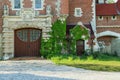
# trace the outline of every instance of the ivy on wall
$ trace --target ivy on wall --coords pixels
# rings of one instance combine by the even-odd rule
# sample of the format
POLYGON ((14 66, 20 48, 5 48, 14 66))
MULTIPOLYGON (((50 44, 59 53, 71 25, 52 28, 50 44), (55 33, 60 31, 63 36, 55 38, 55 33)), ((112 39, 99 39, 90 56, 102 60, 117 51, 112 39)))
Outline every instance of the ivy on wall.
POLYGON ((76 41, 80 39, 83 39, 84 40, 89 38, 89 31, 88 29, 81 26, 77 25, 72 29, 70 30, 71 36, 71 37, 67 42, 66 37, 66 21, 56 20, 52 25, 52 31, 49 33, 51 36, 48 40, 42 39, 42 41, 40 52, 41 50, 41 55, 47 58, 50 58, 52 56, 64 54, 69 53, 75 55, 76 53, 76 41))
POLYGON ((52 36, 47 40, 42 39, 41 52, 42 56, 47 57, 48 57, 61 54, 64 53, 65 53, 66 48, 65 50, 67 44, 66 43, 66 22, 65 21, 57 20, 52 24, 52 30, 49 34, 52 36))
POLYGON ((70 37, 68 45, 71 47, 68 48, 69 52, 70 53, 74 55, 78 55, 76 53, 76 41, 79 40, 86 40, 90 37, 89 30, 85 27, 80 25, 76 25, 73 29, 70 30, 70 37))
POLYGON ((89 30, 87 28, 80 25, 76 25, 73 29, 70 30, 71 36, 73 39, 78 40, 80 39, 85 40, 89 38, 90 36, 89 30))

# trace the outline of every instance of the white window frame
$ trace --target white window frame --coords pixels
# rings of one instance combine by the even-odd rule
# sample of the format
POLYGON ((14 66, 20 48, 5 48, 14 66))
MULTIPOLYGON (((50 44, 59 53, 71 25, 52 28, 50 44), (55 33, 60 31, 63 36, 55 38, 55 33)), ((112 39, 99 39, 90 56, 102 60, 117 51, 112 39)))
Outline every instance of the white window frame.
POLYGON ((98 16, 98 20, 103 20, 104 19, 103 16, 98 16), (101 17, 101 18, 100 19, 100 17, 101 17))
POLYGON ((83 12, 82 13, 82 9, 80 8, 75 8, 74 12, 74 16, 77 17, 81 17, 83 12), (81 15, 78 15, 77 10, 81 11, 80 12, 79 14, 81 15))
POLYGON ((36 10, 43 10, 44 6, 44 0, 40 0, 42 1, 41 8, 35 8, 35 0, 31 0, 33 1, 33 8, 36 10))
POLYGON ((15 5, 14 4, 14 0, 11 0, 12 4, 11 3, 12 7, 12 10, 21 10, 22 6, 22 4, 23 0, 20 0, 20 4, 21 4, 19 9, 18 9, 14 7, 15 5))
POLYGON ((111 16, 112 21, 113 20, 117 20, 117 16, 111 16))

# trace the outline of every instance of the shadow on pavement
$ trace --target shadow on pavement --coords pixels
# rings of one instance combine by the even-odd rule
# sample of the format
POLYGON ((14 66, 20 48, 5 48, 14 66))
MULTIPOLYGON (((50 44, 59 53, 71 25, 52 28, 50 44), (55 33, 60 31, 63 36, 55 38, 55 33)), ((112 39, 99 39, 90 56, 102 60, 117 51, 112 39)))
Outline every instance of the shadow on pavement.
POLYGON ((9 73, 11 74, 7 73, 9 74, 0 74, 0 80, 72 80, 74 79, 61 78, 56 77, 42 76, 32 74, 28 74, 16 73, 9 73))

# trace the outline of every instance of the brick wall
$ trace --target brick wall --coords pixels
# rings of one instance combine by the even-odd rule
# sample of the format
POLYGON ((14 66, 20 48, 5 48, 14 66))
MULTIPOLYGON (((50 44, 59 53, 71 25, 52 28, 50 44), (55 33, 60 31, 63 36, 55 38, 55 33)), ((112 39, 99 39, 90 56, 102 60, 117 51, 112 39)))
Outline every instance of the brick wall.
POLYGON ((24 0, 23 3, 24 5, 23 6, 24 8, 28 8, 32 7, 32 1, 30 0, 24 0))
POLYGON ((120 27, 110 27, 112 28, 108 27, 103 27, 105 26, 97 28, 97 33, 98 33, 106 31, 111 31, 115 32, 120 33, 120 27))
POLYGON ((61 0, 61 14, 69 14, 69 0, 61 0))
MULTIPOLYGON (((51 13, 53 16, 53 21, 55 21, 57 17, 56 13, 57 15, 56 8, 56 4, 57 0, 45 0, 44 3, 44 9, 42 10, 36 10, 39 11, 39 14, 44 15, 46 14, 46 7, 47 5, 51 5, 52 10, 51 13)), ((69 0, 61 0, 61 12, 60 10, 61 14, 68 14, 69 12, 69 0)), ((15 15, 16 14, 16 10, 12 10, 12 8, 11 1, 7 0, 3 0, 2 3, 8 5, 9 7, 9 15, 15 15)), ((32 8, 33 6, 33 2, 30 0, 23 0, 22 5, 23 3, 23 8, 32 8)))
POLYGON ((98 16, 96 17, 97 23, 96 21, 98 27, 99 26, 104 26, 102 25, 106 26, 119 25, 120 25, 120 16, 115 16, 118 18, 115 20, 110 19, 113 17, 111 16, 103 16, 103 20, 98 20, 98 16))
POLYGON ((92 17, 93 13, 92 15, 93 10, 92 12, 92 5, 91 7, 92 3, 93 0, 69 0, 69 16, 67 20, 67 24, 75 24, 79 21, 81 21, 85 24, 87 24, 91 21, 92 17), (74 9, 76 8, 81 8, 83 12, 83 13, 82 17, 75 17, 74 14, 74 9))

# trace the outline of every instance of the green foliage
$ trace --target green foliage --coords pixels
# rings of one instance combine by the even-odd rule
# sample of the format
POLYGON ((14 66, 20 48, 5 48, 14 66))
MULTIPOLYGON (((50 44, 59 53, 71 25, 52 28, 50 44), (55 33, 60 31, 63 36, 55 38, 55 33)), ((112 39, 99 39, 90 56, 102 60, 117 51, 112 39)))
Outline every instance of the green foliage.
POLYGON ((70 49, 69 53, 76 55, 76 41, 81 39, 84 40, 88 39, 89 37, 89 30, 86 28, 82 26, 78 25, 76 25, 72 30, 71 28, 70 33, 71 37, 69 41, 70 46, 69 47, 69 51, 70 49))
POLYGON ((57 20, 52 26, 52 35, 51 33, 52 37, 57 39, 57 38, 61 39, 65 39, 66 35, 66 22, 65 21, 57 20))
POLYGON ((52 31, 49 33, 51 36, 48 40, 42 39, 41 46, 41 52, 42 56, 44 56, 46 58, 50 58, 57 55, 65 54, 69 52, 69 54, 77 55, 76 54, 76 40, 80 39, 84 39, 80 36, 86 35, 85 36, 84 40, 85 39, 88 39, 89 37, 89 30, 83 27, 76 25, 78 26, 74 26, 76 27, 70 30, 72 31, 70 31, 72 36, 71 37, 69 40, 69 43, 67 42, 66 37, 66 22, 64 21, 59 20, 55 21, 52 25, 52 29, 51 27, 52 31), (69 47, 69 51, 68 49, 69 47))
POLYGON ((41 55, 45 57, 45 59, 48 55, 49 54, 53 53, 52 52, 52 44, 51 40, 44 41, 46 40, 42 39, 42 40, 41 44, 42 42, 41 47, 42 45, 40 52, 41 50, 41 55))
POLYGON ((110 3, 115 3, 115 0, 108 0, 105 2, 110 3))
POLYGON ((81 39, 85 40, 89 38, 90 34, 89 36, 89 30, 86 28, 82 26, 77 25, 72 29, 70 30, 71 34, 71 35, 73 38, 73 39, 77 40, 81 39))
POLYGON ((41 47, 42 45, 41 52, 42 56, 44 56, 46 58, 50 58, 52 56, 58 55, 64 53, 61 51, 66 49, 66 44, 67 46, 66 41, 66 22, 64 21, 58 20, 54 23, 53 23, 52 27, 52 31, 49 33, 51 36, 48 40, 42 39, 42 43, 41 47))
MULTIPOLYGON (((105 71, 120 71, 120 58, 119 57, 115 57, 108 55, 110 56, 103 54, 97 54, 100 55, 95 58, 94 59, 94 54, 93 54, 89 56, 86 56, 84 54, 81 58, 77 56, 73 55, 65 55, 55 56, 51 58, 52 61, 57 64, 62 65, 66 65, 75 67, 80 68, 89 69, 90 70, 105 71)), ((97 53, 96 51, 95 55, 96 57, 96 53, 97 53)))

